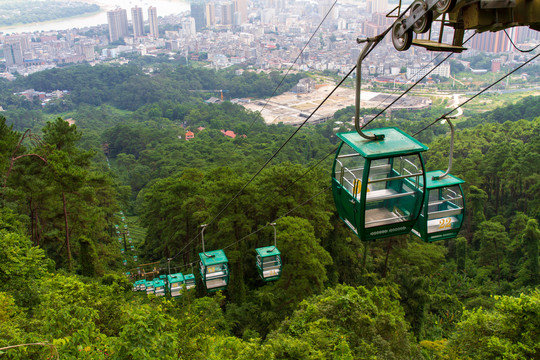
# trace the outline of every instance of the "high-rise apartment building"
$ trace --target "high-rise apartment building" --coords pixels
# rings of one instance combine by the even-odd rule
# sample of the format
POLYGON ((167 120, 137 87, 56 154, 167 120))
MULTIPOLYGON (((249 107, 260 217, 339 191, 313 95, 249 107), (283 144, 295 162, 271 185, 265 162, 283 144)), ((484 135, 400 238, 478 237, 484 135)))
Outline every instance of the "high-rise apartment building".
POLYGON ((114 10, 107 12, 108 25, 109 29, 109 38, 111 42, 118 41, 120 38, 128 35, 128 31, 127 10, 118 8, 114 10))
POLYGON ((206 27, 211 27, 215 25, 216 24, 215 15, 215 4, 212 2, 206 4, 205 13, 206 27))
POLYGON ((319 0, 318 5, 318 10, 319 16, 322 20, 326 15, 327 18, 325 22, 326 23, 330 23, 332 19, 333 20, 337 20, 337 8, 332 0, 319 0))
POLYGON ((234 3, 230 2, 231 3, 223 3, 221 6, 221 24, 224 25, 232 25, 233 23, 234 15, 235 11, 234 10, 235 8, 234 3))
POLYGON ((191 17, 195 19, 195 23, 196 31, 198 31, 202 30, 205 26, 206 25, 205 14, 206 7, 204 3, 200 2, 194 2, 190 4, 191 12, 191 17))
POLYGON ((144 25, 142 8, 135 6, 135 7, 131 9, 132 19, 133 29, 133 33, 135 38, 144 36, 145 34, 144 29, 144 25))
POLYGON ((189 17, 182 21, 182 27, 186 36, 195 36, 196 34, 196 28, 195 19, 191 17, 189 17))
POLYGON ((388 0, 367 0, 366 3, 366 8, 367 12, 372 13, 387 13, 388 9, 388 0))
POLYGON ((7 43, 3 45, 4 56, 6 60, 6 66, 23 65, 24 61, 22 47, 20 42, 15 42, 11 43, 7 43))
POLYGON ((247 0, 234 0, 234 11, 239 14, 238 15, 239 24, 243 24, 247 22, 248 17, 246 16, 248 15, 247 10, 247 0))
MULTIPOLYGON (((506 34, 502 30, 497 32, 486 32, 475 35, 471 40, 470 48, 477 50, 494 53, 505 52, 511 51, 512 47, 510 42, 506 34)), ((515 37, 516 33, 515 28, 513 28, 506 30, 511 38, 515 41, 515 37)))
POLYGON ((157 11, 155 7, 149 7, 148 10, 148 14, 150 33, 150 37, 154 38, 155 39, 159 38, 158 19, 157 15, 157 11))

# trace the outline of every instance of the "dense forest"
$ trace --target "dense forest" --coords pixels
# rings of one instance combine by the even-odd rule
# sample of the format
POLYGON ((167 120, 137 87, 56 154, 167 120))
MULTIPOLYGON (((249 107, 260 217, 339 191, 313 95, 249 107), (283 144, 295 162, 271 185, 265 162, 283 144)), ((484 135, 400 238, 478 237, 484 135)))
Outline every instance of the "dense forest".
MULTIPOLYGON (((120 66, 78 66, 49 70, 0 84, 2 113, 0 128, 0 359, 515 359, 540 359, 540 300, 539 277, 540 227, 540 126, 539 97, 529 97, 505 107, 459 120, 452 173, 465 180, 466 220, 458 238, 427 244, 411 234, 362 243, 338 218, 330 189, 332 155, 338 142, 335 132, 349 129, 353 107, 340 110, 329 123, 304 126, 263 170, 257 173, 296 129, 285 125, 265 125, 260 115, 231 102, 207 104, 203 100, 226 88, 225 99, 240 97, 266 98, 272 94, 284 74, 229 70, 217 71, 157 63, 149 65, 135 62, 120 66), (197 275, 197 288, 176 299, 132 292, 132 280, 125 273, 146 262, 167 274, 169 267, 197 275), (197 270, 201 224, 209 224, 205 234, 206 249, 226 249, 232 275, 227 291, 206 295, 197 270), (283 259, 282 276, 276 282, 262 283, 255 268, 255 248, 273 243, 272 221, 276 221, 277 243, 283 259), (13 94, 28 88, 40 91, 68 90, 70 94, 45 106, 13 94), (116 228, 119 223, 129 227, 135 250, 128 256, 120 251, 116 228), (231 130, 237 135, 233 140, 220 131, 231 130), (194 138, 186 141, 187 130, 194 132, 194 138)), ((371 127, 396 126, 412 135, 448 110, 442 104, 423 111, 395 111, 390 119, 372 122, 371 127)), ((425 155, 427 170, 447 169, 449 144, 448 127, 438 124, 417 136, 431 148, 425 155)), ((304 74, 289 75, 277 93, 290 90, 304 74)))

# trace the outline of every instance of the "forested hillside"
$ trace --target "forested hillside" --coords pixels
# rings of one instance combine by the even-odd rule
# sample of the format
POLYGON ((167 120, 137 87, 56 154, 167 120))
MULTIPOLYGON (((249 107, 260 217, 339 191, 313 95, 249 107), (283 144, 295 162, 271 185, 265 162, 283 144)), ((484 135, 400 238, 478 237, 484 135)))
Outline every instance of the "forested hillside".
MULTIPOLYGON (((3 113, 0 124, 0 359, 23 359, 525 359, 540 358, 539 222, 540 218, 540 112, 534 110, 540 98, 532 97, 481 115, 472 115, 458 124, 452 174, 465 180, 466 220, 458 238, 426 244, 412 234, 362 243, 338 218, 330 188, 331 157, 338 141, 333 132, 351 119, 352 107, 338 112, 330 123, 304 127, 258 175, 253 177, 296 129, 282 124, 266 126, 259 115, 230 102, 207 104, 202 99, 217 94, 189 91, 227 89, 226 97, 270 97, 283 74, 203 70, 157 62, 151 65, 136 63, 121 66, 78 66, 47 71, 1 84, 3 113), (132 280, 125 275, 142 264, 151 263, 164 274, 170 268, 197 274, 197 287, 180 298, 161 298, 132 291, 132 280), (199 225, 210 223, 204 235, 206 250, 226 249, 231 275, 228 291, 206 295, 198 273, 198 253, 202 251, 199 225), (255 248, 273 244, 272 220, 276 222, 277 243, 283 259, 282 276, 275 282, 262 283, 255 267, 255 248), (69 94, 43 107, 39 101, 27 101, 13 93, 29 88, 41 91, 68 90, 69 94), (116 226, 124 223, 134 247, 127 255, 121 252, 116 226), (225 137, 221 130, 233 130, 236 138, 225 137), (186 140, 188 130, 194 133, 194 139, 186 140)), ((430 146, 425 155, 427 170, 447 169, 449 144, 447 125, 436 125, 417 137, 430 146)), ((448 110, 436 105, 424 111, 398 111, 387 121, 374 122, 371 126, 396 126, 412 134, 448 110)), ((279 91, 289 90, 303 74, 290 76, 279 91)))

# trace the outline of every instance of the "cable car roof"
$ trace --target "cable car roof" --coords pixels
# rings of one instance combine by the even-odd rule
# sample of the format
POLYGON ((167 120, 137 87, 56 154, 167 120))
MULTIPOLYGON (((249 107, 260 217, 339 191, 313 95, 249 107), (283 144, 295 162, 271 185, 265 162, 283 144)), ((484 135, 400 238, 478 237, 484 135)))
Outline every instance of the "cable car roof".
POLYGON ((256 253, 262 257, 280 255, 280 252, 274 245, 260 248, 256 248, 256 253))
MULTIPOLYGON (((426 173, 426 177, 427 181, 426 188, 429 189, 457 185, 464 183, 465 181, 450 174, 441 179, 434 180, 433 177, 436 176, 440 176, 444 174, 444 171, 440 170, 436 170, 434 171, 430 171, 426 173)), ((420 183, 421 185, 424 179, 420 178, 420 183)))
POLYGON ((367 140, 363 138, 355 131, 343 133, 338 133, 337 136, 365 158, 372 159, 403 155, 422 152, 428 150, 428 147, 399 129, 393 127, 362 131, 367 135, 377 134, 378 135, 384 135, 384 139, 375 141, 373 140, 367 140))
POLYGON ((199 253, 200 259, 204 266, 208 266, 220 264, 224 263, 228 263, 228 259, 225 254, 226 253, 222 250, 216 250, 212 251, 208 251, 204 253, 199 253))
POLYGON ((184 277, 182 273, 178 273, 174 274, 168 275, 168 280, 169 282, 178 281, 184 281, 184 277))

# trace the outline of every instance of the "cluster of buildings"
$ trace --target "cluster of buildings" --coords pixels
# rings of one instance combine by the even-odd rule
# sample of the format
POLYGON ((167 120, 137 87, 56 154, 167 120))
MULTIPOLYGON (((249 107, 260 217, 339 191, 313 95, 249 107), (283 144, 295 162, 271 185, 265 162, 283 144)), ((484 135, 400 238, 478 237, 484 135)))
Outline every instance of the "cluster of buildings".
MULTIPOLYGON (((132 8, 128 20, 128 10, 120 8, 107 12, 108 24, 90 28, 45 33, 19 34, 0 36, 7 70, 24 74, 67 63, 107 61, 128 52, 136 52, 142 55, 153 55, 164 54, 186 62, 203 59, 208 61, 213 68, 220 68, 241 64, 263 70, 281 69, 329 71, 345 74, 354 66, 363 45, 355 43, 357 38, 378 35, 395 20, 386 16, 390 8, 387 0, 336 3, 332 0, 299 0, 292 2, 281 0, 194 0, 190 5, 190 10, 183 13, 158 18, 156 7, 148 7, 146 20, 143 9, 137 6, 132 8), (161 25, 163 34, 158 33, 161 25)), ((376 47, 364 62, 363 70, 367 76, 403 77, 403 67, 407 69, 407 78, 411 79, 434 57, 433 53, 414 47, 404 52, 394 51, 389 34, 382 43, 376 47)), ((509 38, 502 32, 486 32, 475 36, 461 57, 475 54, 475 50, 497 53, 513 51, 509 38)), ((538 40, 540 32, 531 31, 527 28, 512 28, 507 31, 515 44, 538 40)), ((449 66, 440 66, 437 75, 444 77, 449 76, 449 66)), ((450 43, 453 35, 451 29, 445 29, 443 40, 450 43)), ((435 24, 431 34, 432 38, 438 37, 438 28, 435 24)))
MULTIPOLYGON (((110 42, 116 42, 122 38, 130 36, 128 24, 127 11, 126 9, 117 8, 117 9, 107 12, 109 38, 110 42)), ((142 8, 136 6, 131 9, 131 13, 133 34, 132 34, 134 38, 140 38, 146 36, 146 33, 144 23, 143 12, 142 8)), ((157 11, 155 7, 149 6, 148 11, 149 37, 153 39, 159 38, 158 21, 157 11)))

